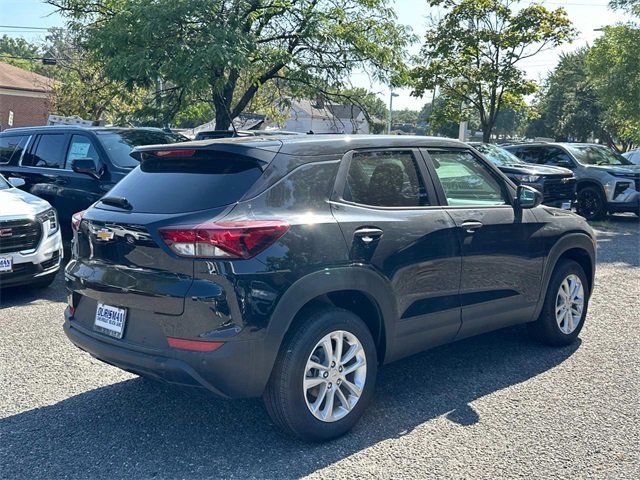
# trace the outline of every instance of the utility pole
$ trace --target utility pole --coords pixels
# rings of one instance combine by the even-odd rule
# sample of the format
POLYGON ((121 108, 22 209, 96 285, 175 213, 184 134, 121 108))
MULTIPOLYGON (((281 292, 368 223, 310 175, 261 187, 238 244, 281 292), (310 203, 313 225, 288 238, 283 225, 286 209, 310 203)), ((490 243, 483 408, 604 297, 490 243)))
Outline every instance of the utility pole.
POLYGON ((392 123, 393 101, 393 97, 398 97, 399 95, 395 93, 391 90, 390 92, 389 111, 388 120, 387 133, 391 135, 392 123))

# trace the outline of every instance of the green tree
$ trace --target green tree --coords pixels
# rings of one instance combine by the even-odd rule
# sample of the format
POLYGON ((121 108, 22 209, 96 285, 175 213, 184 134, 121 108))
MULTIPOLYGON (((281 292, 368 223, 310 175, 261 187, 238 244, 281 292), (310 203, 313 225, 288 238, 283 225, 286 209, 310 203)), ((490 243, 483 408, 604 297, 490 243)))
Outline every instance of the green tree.
POLYGON ((607 143, 624 151, 640 143, 640 28, 632 25, 617 25, 605 27, 603 36, 597 39, 587 55, 587 70, 597 96, 599 105, 602 110, 601 124, 607 143))
POLYGON ((331 100, 338 101, 349 104, 355 105, 361 108, 369 124, 370 129, 370 133, 378 134, 383 132, 386 126, 386 122, 388 111, 387 107, 384 101, 378 97, 375 93, 371 92, 364 88, 343 89, 337 97, 335 94, 331 100))
POLYGON ((112 80, 105 74, 103 64, 90 52, 85 49, 78 35, 59 29, 52 29, 46 37, 44 48, 49 56, 56 59, 57 63, 47 74, 55 80, 55 97, 54 110, 57 114, 69 116, 76 115, 89 120, 104 120, 115 123, 129 123, 134 113, 142 108, 145 91, 139 89, 127 90, 122 82, 112 80))
POLYGON ((600 128, 601 114, 596 91, 588 75, 586 64, 588 49, 584 48, 575 52, 562 55, 558 64, 546 80, 536 106, 540 118, 543 126, 538 136, 548 136, 565 141, 572 139, 585 142, 593 134, 600 136, 602 132, 600 128))
POLYGON ((640 15, 640 0, 612 0, 608 3, 612 9, 619 10, 624 10, 640 15))
POLYGON ((524 105, 524 97, 535 92, 536 84, 525 79, 525 72, 517 66, 521 61, 534 56, 545 48, 556 46, 573 39, 576 34, 563 8, 551 11, 538 4, 532 4, 516 10, 514 0, 428 0, 429 7, 442 6, 445 12, 441 20, 426 32, 425 41, 418 59, 419 66, 413 69, 410 76, 413 80, 414 95, 421 96, 428 90, 438 88, 447 101, 449 111, 464 105, 477 111, 484 141, 489 141, 499 112, 504 108, 521 109, 524 105))
POLYGON ((408 28, 397 25, 394 10, 383 0, 346 0, 339 2, 319 0, 48 0, 49 4, 56 6, 86 38, 86 45, 104 65, 107 75, 133 88, 153 89, 159 77, 175 93, 170 100, 181 108, 188 102, 208 102, 214 111, 217 128, 227 128, 232 120, 247 108, 264 84, 281 81, 295 94, 297 89, 330 95, 345 88, 344 79, 357 68, 368 71, 378 80, 387 82, 393 73, 402 68, 405 47, 411 38, 408 28))

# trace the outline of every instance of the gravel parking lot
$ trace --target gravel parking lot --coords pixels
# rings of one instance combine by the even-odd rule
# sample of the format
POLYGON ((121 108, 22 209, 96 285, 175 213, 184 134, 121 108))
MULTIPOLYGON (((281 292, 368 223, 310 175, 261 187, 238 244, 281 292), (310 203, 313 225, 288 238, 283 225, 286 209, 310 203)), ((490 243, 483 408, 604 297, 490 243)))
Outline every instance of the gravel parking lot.
POLYGON ((318 478, 393 477, 441 477, 636 478, 640 477, 640 227, 637 217, 619 216, 597 226, 599 237, 597 280, 589 314, 579 344, 557 350, 531 343, 524 328, 511 328, 436 349, 381 368, 375 402, 356 429, 345 437, 324 445, 303 444, 282 435, 272 426, 260 400, 221 401, 203 392, 166 386, 131 375, 101 363, 72 346, 62 332, 62 311, 67 300, 61 274, 52 287, 37 293, 24 290, 2 291, 0 320, 0 478, 202 478, 207 477, 274 478, 309 476, 318 478))

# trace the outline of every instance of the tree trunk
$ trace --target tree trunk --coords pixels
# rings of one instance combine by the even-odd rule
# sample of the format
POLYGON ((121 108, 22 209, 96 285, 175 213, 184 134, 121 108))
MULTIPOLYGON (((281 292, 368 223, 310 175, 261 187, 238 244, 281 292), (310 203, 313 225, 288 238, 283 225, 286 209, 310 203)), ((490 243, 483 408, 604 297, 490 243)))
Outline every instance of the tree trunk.
POLYGON ((483 138, 483 143, 490 143, 491 137, 492 126, 487 124, 482 124, 483 138))
POLYGON ((230 118, 229 109, 223 102, 218 101, 214 101, 215 113, 215 123, 216 121, 215 130, 228 130, 231 125, 232 118, 230 118))

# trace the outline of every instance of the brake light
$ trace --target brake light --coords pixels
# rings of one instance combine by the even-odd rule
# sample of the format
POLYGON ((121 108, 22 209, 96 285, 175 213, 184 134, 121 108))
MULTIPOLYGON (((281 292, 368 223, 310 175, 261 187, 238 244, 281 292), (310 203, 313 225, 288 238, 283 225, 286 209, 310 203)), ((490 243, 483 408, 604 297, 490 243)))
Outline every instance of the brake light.
POLYGON ((169 156, 174 157, 192 157, 195 153, 195 149, 173 149, 169 150, 163 150, 149 151, 148 153, 155 156, 160 157, 165 157, 169 156))
POLYGON ((281 220, 265 220, 263 221, 233 221, 213 223, 206 223, 193 227, 172 227, 160 230, 160 234, 164 242, 177 254, 182 256, 203 258, 238 258, 247 259, 256 255, 274 243, 288 231, 289 225, 281 220))
POLYGON ((71 225, 73 231, 78 231, 79 229, 80 224, 86 211, 87 210, 82 210, 84 211, 77 212, 72 215, 71 225))

